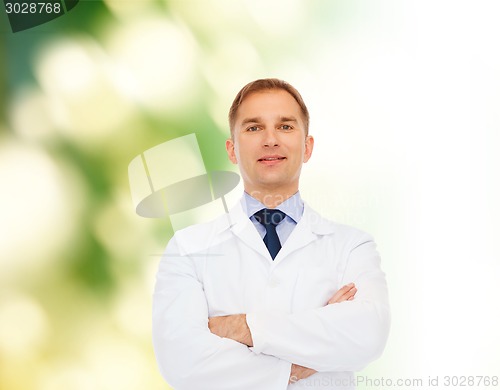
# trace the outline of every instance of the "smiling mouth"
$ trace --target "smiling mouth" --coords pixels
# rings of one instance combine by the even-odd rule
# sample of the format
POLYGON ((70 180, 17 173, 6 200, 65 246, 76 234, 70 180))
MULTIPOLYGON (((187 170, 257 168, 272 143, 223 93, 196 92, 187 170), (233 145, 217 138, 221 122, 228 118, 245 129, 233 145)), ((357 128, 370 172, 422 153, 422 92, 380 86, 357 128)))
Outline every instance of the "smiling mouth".
POLYGON ((284 157, 265 157, 267 158, 262 158, 257 161, 276 161, 283 160, 286 158, 284 157))

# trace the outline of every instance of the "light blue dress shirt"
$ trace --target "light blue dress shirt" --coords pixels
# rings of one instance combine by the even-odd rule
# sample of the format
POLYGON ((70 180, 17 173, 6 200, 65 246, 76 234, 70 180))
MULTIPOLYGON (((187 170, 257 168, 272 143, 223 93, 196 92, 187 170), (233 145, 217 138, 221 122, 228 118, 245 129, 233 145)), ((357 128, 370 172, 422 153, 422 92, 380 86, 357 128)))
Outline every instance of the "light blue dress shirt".
MULTIPOLYGON (((303 215, 304 205, 303 201, 298 190, 294 195, 283 202, 275 208, 285 213, 286 217, 277 225, 276 230, 282 247, 299 221, 303 215)), ((260 223, 259 223, 253 215, 258 211, 266 207, 265 205, 245 192, 242 201, 243 208, 263 239, 266 233, 265 227, 260 223)))

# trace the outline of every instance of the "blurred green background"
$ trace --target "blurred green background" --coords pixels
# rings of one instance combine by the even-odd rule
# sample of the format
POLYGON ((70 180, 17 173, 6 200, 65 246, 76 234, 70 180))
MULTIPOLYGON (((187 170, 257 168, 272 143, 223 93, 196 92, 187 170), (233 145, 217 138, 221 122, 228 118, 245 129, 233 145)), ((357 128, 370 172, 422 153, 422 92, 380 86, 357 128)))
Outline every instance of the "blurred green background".
MULTIPOLYGON (((145 219, 134 214, 127 174, 128 163, 143 151, 175 137, 196 132, 207 170, 236 170, 227 160, 223 143, 229 134, 225 116, 234 96, 244 84, 259 77, 279 77, 298 87, 311 111, 311 132, 317 140, 313 159, 304 167, 301 194, 312 206, 330 218, 368 230, 377 240, 391 289, 393 328, 385 355, 359 375, 374 379, 424 379, 425 385, 430 375, 499 375, 498 296, 499 259, 497 247, 500 189, 498 169, 500 81, 499 7, 496 1, 467 1, 191 0, 82 1, 70 13, 49 23, 13 35, 4 12, 0 12, 0 388, 8 390, 104 390, 169 389, 157 371, 151 344, 151 294, 159 258, 175 227, 206 219, 214 212, 201 209, 173 221, 145 219)), ((228 196, 228 203, 234 203, 242 192, 241 185, 228 196)), ((361 383, 359 388, 377 387, 361 383)))

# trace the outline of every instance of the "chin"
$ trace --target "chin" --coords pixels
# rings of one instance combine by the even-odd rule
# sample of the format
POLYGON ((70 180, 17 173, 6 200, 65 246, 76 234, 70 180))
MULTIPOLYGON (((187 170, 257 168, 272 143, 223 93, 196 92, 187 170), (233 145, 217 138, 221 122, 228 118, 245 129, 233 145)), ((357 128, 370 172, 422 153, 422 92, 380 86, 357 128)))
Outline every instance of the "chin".
POLYGON ((286 187, 290 185, 289 181, 287 180, 274 180, 268 179, 270 180, 264 180, 260 181, 261 187, 264 188, 271 190, 278 188, 286 187))

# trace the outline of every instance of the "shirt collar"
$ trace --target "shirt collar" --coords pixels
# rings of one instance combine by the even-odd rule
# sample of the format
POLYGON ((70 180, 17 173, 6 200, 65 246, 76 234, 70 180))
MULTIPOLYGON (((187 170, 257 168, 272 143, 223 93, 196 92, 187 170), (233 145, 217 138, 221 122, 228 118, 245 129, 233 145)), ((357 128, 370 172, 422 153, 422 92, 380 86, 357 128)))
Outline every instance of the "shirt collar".
MULTIPOLYGON (((287 199, 275 208, 283 212, 297 223, 299 222, 303 214, 304 208, 304 204, 301 198, 298 190, 294 195, 287 199)), ((253 216, 256 212, 266 207, 265 205, 247 193, 245 191, 241 202, 244 210, 249 218, 253 216)))

